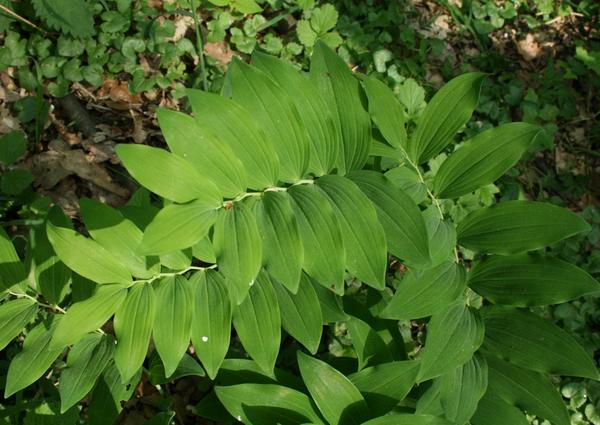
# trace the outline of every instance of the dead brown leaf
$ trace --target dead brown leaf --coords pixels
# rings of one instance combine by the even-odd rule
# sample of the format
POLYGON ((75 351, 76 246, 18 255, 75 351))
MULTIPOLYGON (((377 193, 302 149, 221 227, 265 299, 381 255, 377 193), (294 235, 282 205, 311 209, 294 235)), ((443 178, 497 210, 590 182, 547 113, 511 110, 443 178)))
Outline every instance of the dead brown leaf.
POLYGON ((204 51, 206 55, 218 61, 222 65, 224 66, 230 63, 234 55, 234 53, 225 42, 218 42, 214 43, 206 43, 204 46, 204 51))
POLYGON ((56 139, 49 143, 49 150, 32 156, 22 163, 22 167, 30 170, 34 178, 34 185, 46 190, 51 189, 68 176, 75 175, 83 179, 92 183, 105 190, 113 193, 122 198, 127 198, 129 195, 129 191, 113 182, 111 176, 102 166, 95 162, 89 160, 85 152, 79 149, 70 149, 67 143, 59 139, 56 139))
POLYGON ((525 38, 517 42, 517 48, 520 54, 524 60, 530 62, 535 60, 540 54, 542 50, 541 46, 536 40, 532 33, 528 33, 525 38))

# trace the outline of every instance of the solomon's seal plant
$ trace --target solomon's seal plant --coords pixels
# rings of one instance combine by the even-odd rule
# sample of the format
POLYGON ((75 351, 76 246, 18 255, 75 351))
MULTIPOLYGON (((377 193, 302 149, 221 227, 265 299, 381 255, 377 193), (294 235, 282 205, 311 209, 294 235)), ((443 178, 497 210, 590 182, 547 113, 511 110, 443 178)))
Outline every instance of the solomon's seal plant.
POLYGON ((527 423, 523 410, 558 425, 569 425, 569 415, 548 374, 599 378, 594 362, 572 336, 531 311, 530 307, 561 303, 599 290, 598 282, 576 266, 548 256, 545 247, 588 229, 588 225, 573 212, 545 203, 514 200, 459 211, 460 199, 495 182, 517 162, 542 131, 536 126, 517 122, 489 129, 452 148, 454 137, 475 110, 484 75, 470 72, 451 81, 432 98, 417 123, 411 123, 393 93, 378 79, 353 74, 339 56, 318 42, 307 75, 276 58, 255 52, 250 65, 234 59, 221 95, 194 90, 187 92, 193 115, 161 109, 157 117, 170 150, 142 145, 119 145, 117 152, 126 169, 140 184, 163 199, 161 209, 151 202, 147 192, 141 191, 124 207, 116 209, 95 201, 81 200, 81 215, 88 237, 77 231, 57 207, 49 211, 45 224, 34 228, 27 262, 21 262, 7 235, 1 232, 3 301, 0 307, 0 347, 24 332, 23 349, 11 361, 4 393, 7 398, 35 382, 54 364, 61 364, 57 379, 63 413, 92 391, 92 404, 102 388, 116 403, 129 397, 143 370, 161 370, 161 383, 189 373, 207 377, 214 385, 196 409, 198 415, 255 424, 448 424, 499 425, 527 423), (351 342, 350 357, 323 356, 324 328, 337 333, 341 327, 351 342), (418 326, 417 342, 400 328, 409 321, 418 326), (281 356, 283 335, 297 353, 281 356), (152 359, 143 367, 150 348, 152 359))

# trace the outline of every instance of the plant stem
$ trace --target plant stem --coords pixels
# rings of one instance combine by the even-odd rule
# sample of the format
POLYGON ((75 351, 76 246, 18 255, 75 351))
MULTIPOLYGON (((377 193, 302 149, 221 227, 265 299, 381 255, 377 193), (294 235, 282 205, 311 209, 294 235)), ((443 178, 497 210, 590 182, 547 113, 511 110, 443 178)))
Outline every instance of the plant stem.
POLYGON ((202 80, 203 90, 206 91, 208 90, 208 85, 207 81, 205 65, 204 48, 204 43, 199 22, 195 5, 195 0, 190 0, 194 22, 196 37, 196 48, 199 58, 200 71, 202 80))
POLYGON ((186 273, 192 270, 207 270, 217 268, 216 264, 208 267, 190 266, 184 269, 177 272, 165 273, 159 273, 155 275, 148 279, 134 280, 130 286, 132 286, 137 283, 151 283, 159 278, 168 277, 178 276, 186 273))
POLYGON ((274 25, 288 16, 300 10, 300 7, 296 6, 291 8, 285 12, 269 20, 259 27, 258 26, 257 32, 260 32, 274 25))
POLYGON ((41 306, 47 308, 52 309, 58 311, 62 314, 66 314, 66 311, 57 305, 52 305, 40 302, 39 300, 25 293, 17 293, 10 291, 8 293, 19 298, 27 298, 35 302, 41 306))
POLYGON ((30 21, 23 17, 19 15, 7 7, 1 4, 0 5, 0 11, 2 11, 7 14, 24 23, 43 33, 44 35, 48 34, 44 30, 30 21))
POLYGON ((288 187, 283 187, 275 186, 266 188, 262 191, 254 192, 245 192, 237 196, 236 198, 223 202, 222 207, 227 207, 248 197, 261 196, 266 192, 285 192, 291 187, 298 185, 309 184, 314 184, 315 180, 313 179, 302 179, 293 183, 288 187))
MULTIPOLYGON (((444 221, 444 216, 442 208, 438 198, 434 195, 425 182, 424 177, 419 168, 417 164, 411 160, 404 149, 400 148, 401 151, 405 157, 406 160, 415 170, 421 183, 425 186, 427 193, 432 202, 436 207, 441 220, 444 221)), ((457 247, 455 245, 454 250, 455 262, 459 264, 459 255, 457 247)))

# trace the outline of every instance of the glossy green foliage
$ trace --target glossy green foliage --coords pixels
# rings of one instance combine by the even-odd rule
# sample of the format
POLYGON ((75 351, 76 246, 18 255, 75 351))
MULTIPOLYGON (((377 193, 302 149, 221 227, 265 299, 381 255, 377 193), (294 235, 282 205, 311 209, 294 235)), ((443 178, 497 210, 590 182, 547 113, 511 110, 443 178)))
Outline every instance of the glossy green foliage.
POLYGON ((264 371, 269 372, 273 370, 279 352, 281 325, 281 316, 276 293, 266 273, 261 273, 252 284, 247 297, 233 312, 233 323, 242 344, 248 353, 264 371))
POLYGON ((330 425, 352 424, 359 424, 368 417, 368 407, 363 397, 351 381, 332 367, 321 361, 310 357, 299 352, 298 361, 301 375, 311 395, 319 409, 330 425))
POLYGON ((422 352, 421 363, 418 380, 422 381, 436 377, 467 362, 483 342, 484 332, 484 325, 478 311, 462 304, 458 304, 432 316, 429 326, 429 330, 425 346, 422 352))
POLYGON ((325 44, 320 42, 316 45, 311 59, 310 78, 314 83, 321 94, 328 100, 336 129, 341 135, 342 142, 338 154, 336 165, 339 173, 343 174, 352 170, 362 168, 368 156, 370 141, 370 119, 362 104, 363 100, 359 82, 352 74, 343 60, 332 52, 325 44))
POLYGON ((146 355, 154 321, 156 305, 156 298, 154 290, 150 284, 144 283, 133 286, 128 292, 126 299, 115 313, 114 324, 117 341, 115 352, 115 363, 124 381, 129 381, 142 365, 146 355))
POLYGON ((5 398, 28 386, 33 383, 44 374, 64 349, 64 347, 51 347, 52 334, 61 318, 60 316, 54 316, 49 319, 38 324, 29 332, 23 345, 23 349, 13 360, 10 365, 8 370, 4 392, 5 398))
POLYGON ((504 174, 519 160, 542 130, 536 126, 524 123, 510 123, 480 133, 473 138, 467 141, 443 163, 436 175, 434 183, 434 191, 440 198, 456 198, 493 182, 504 174))
POLYGON ((558 425, 569 425, 570 422, 566 407, 562 401, 561 397, 547 376, 540 373, 524 369, 493 357, 487 357, 489 376, 488 393, 492 396, 500 398, 513 405, 524 409, 531 413, 548 420, 558 425))
POLYGON ((594 379, 600 379, 596 366, 586 352, 572 336, 551 322, 527 311, 498 307, 483 308, 483 314, 485 326, 485 337, 482 349, 491 355, 495 355, 512 363, 529 369, 556 375, 566 375, 588 377, 594 379))
POLYGON ((164 365, 165 376, 169 377, 175 372, 189 345, 194 307, 191 285, 184 277, 178 276, 174 278, 168 278, 157 282, 155 286, 156 302, 155 314, 152 335, 155 347, 164 365))
POLYGON ((442 310, 458 300, 464 291, 466 282, 466 273, 462 267, 452 262, 446 262, 436 267, 423 271, 409 270, 403 279, 399 282, 394 295, 381 313, 381 317, 398 320, 405 319, 416 319, 429 316, 442 310))
POLYGON ((499 203, 486 208, 476 210, 463 219, 458 225, 458 243, 467 248, 489 253, 508 254, 518 253, 537 249, 547 246, 573 235, 589 230, 589 225, 580 217, 568 210, 547 203, 523 201, 509 201, 499 203))
POLYGON ((600 290, 600 284, 585 271, 567 262, 553 258, 540 257, 524 254, 508 256, 491 256, 482 260, 475 265, 469 276, 469 286, 477 292, 495 303, 522 306, 530 306, 554 304, 571 300, 587 294, 595 293, 600 290))
POLYGON ((480 89, 484 79, 484 75, 480 73, 468 73, 455 78, 443 87, 431 100, 424 111, 410 145, 409 153, 414 162, 421 163, 436 155, 452 142, 456 133, 470 118, 478 102, 480 89))
MULTIPOLYGON (((81 220, 72 225, 55 206, 34 225, 27 245, 0 230, 0 348, 5 348, 9 362, 5 394, 20 401, 32 383, 43 389, 56 383, 65 415, 89 394, 85 412, 92 425, 113 420, 136 387, 140 394, 151 384, 163 391, 184 377, 199 384, 203 397, 193 411, 213 422, 241 421, 248 424, 387 425, 487 425, 523 423, 525 411, 558 425, 568 425, 567 411, 547 374, 599 378, 593 358, 573 337, 527 307, 561 303, 598 292, 599 284, 591 274, 555 256, 552 245, 590 229, 578 214, 551 204, 516 199, 509 192, 494 204, 493 186, 542 135, 538 126, 522 123, 505 124, 473 135, 471 126, 460 146, 450 146, 477 106, 483 74, 471 72, 452 80, 426 104, 415 87, 398 95, 374 77, 356 76, 324 42, 316 42, 308 75, 279 59, 255 52, 250 65, 235 58, 229 69, 221 95, 195 90, 186 91, 192 114, 160 109, 157 117, 169 149, 124 143, 115 150, 128 173, 145 188, 119 209, 88 199, 81 200, 81 220)), ((312 27, 331 29, 326 8, 308 18, 312 27)), ((170 412, 163 412, 149 423, 171 420, 170 412)), ((243 10, 242 2, 228 2, 234 10, 243 10)))
POLYGON ((207 271, 205 276, 201 273, 195 274, 191 279, 193 295, 193 317, 191 329, 191 337, 196 352, 208 374, 212 380, 216 376, 220 366, 224 359, 229 347, 231 334, 232 308, 228 291, 224 278, 220 273, 213 271, 207 271))

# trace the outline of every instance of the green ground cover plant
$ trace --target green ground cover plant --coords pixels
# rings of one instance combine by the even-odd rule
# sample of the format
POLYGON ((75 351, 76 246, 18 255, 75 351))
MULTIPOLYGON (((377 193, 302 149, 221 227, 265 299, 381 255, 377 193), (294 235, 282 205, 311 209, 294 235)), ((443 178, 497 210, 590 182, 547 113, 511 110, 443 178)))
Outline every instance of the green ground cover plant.
MULTIPOLYGON (((40 381, 57 383, 61 407, 47 405, 64 418, 79 417, 78 403, 90 392, 84 418, 98 424, 111 411, 115 416, 142 379, 157 385, 182 376, 197 376, 207 391, 194 413, 212 421, 257 424, 486 424, 528 423, 525 412, 558 425, 569 425, 570 415, 549 374, 599 379, 593 359, 571 334, 533 312, 540 306, 558 305, 599 291, 598 281, 580 267, 556 258, 545 248, 575 235, 586 235, 591 227, 579 215, 549 203, 521 199, 493 202, 494 185, 546 132, 542 126, 524 122, 502 123, 455 144, 455 136, 476 111, 485 74, 473 71, 450 80, 425 105, 419 90, 406 90, 400 100, 379 78, 353 73, 322 39, 314 43, 308 74, 300 71, 291 63, 256 51, 249 65, 235 58, 229 66, 221 94, 189 89, 186 93, 193 115, 161 108, 157 118, 169 149, 122 143, 116 151, 126 170, 144 187, 121 209, 83 198, 80 203, 83 228, 77 229, 58 207, 48 207, 43 222, 33 227, 23 263, 6 233, 2 232, 2 284, 4 300, 0 308, 3 347, 23 332, 24 346, 10 361, 4 393, 7 398, 40 381), (324 335, 341 332, 350 344, 336 337, 338 346, 326 347, 324 335), (404 334, 408 322, 419 323, 418 335, 404 334)), ((155 423, 168 423, 174 415, 167 410, 155 423)))
MULTIPOLYGON (((96 103, 94 96, 119 79, 127 89, 121 95, 151 119, 157 103, 191 113, 194 96, 204 100, 208 94, 185 90, 186 85, 234 97, 226 65, 232 54, 251 63, 288 91, 298 111, 307 110, 311 123, 328 105, 312 106, 302 90, 315 91, 292 75, 289 67, 252 52, 263 51, 291 61, 297 68, 310 69, 310 58, 319 41, 337 50, 351 70, 371 75, 359 83, 362 108, 370 113, 372 142, 362 170, 380 174, 415 201, 423 215, 428 239, 438 232, 451 232, 442 245, 428 240, 431 258, 456 245, 459 262, 470 275, 489 254, 453 241, 452 228, 482 208, 519 200, 543 202, 575 210, 592 228, 536 250, 534 257, 574 264, 597 279, 600 274, 598 251, 600 215, 597 208, 598 80, 598 6, 597 2, 489 1, 438 2, 398 1, 246 1, 0 1, 19 16, 0 11, 0 134, 12 115, 20 122, 0 138, 0 212, 6 233, 8 256, 24 263, 11 270, 28 275, 19 300, 32 296, 40 306, 37 315, 17 330, 0 355, 0 387, 4 387, 9 366, 36 324, 84 300, 96 291, 97 284, 65 266, 48 239, 46 225, 74 228, 132 267, 135 280, 152 280, 156 311, 164 308, 155 300, 188 294, 193 281, 223 272, 215 251, 215 230, 236 227, 197 205, 185 211, 179 201, 140 190, 126 206, 83 199, 75 212, 66 207, 73 223, 54 205, 26 161, 51 148, 56 120, 62 121, 63 95, 74 93, 87 103, 96 103), (412 140, 430 100, 445 80, 475 70, 486 72, 473 115, 440 153, 421 163, 401 141, 412 140), (505 175, 463 195, 452 194, 452 169, 462 166, 461 150, 502 133, 485 133, 521 120, 512 132, 543 127, 530 143, 514 141, 499 162, 507 167, 505 175), (208 221, 207 237, 184 249, 160 234, 160 225, 149 226, 160 210, 160 219, 194 221, 194 213, 208 221), (141 239, 146 243, 173 252, 127 252, 141 239), (405 124, 405 131, 385 122, 388 115, 405 124), (111 241, 115 233, 129 241, 115 246, 111 241), (70 11, 68 20, 57 19, 56 10, 70 11), (215 46, 227 54, 213 54, 215 46), (118 232, 103 231, 116 225, 118 232), (379 96, 388 103, 376 105, 379 96)), ((213 389, 240 385, 240 376, 254 376, 243 383, 282 385, 313 397, 295 354, 301 346, 349 378, 361 391, 352 374, 371 368, 369 354, 357 354, 358 318, 379 333, 387 344, 391 338, 404 342, 402 349, 392 347, 393 361, 412 373, 427 342, 429 316, 409 320, 383 317, 380 311, 403 282, 433 280, 431 274, 416 278, 415 272, 426 267, 404 257, 407 248, 384 239, 388 252, 383 293, 365 286, 360 264, 344 265, 344 297, 333 296, 305 270, 300 276, 314 287, 325 323, 318 342, 315 322, 306 325, 312 332, 288 329, 297 321, 280 312, 296 308, 278 283, 288 281, 284 270, 297 270, 298 260, 280 259, 286 266, 261 263, 276 294, 283 328, 274 374, 267 374, 252 358, 259 349, 247 348, 249 336, 231 310, 233 328, 226 357, 214 380, 206 376, 205 354, 192 348, 181 357, 170 354, 165 341, 177 329, 154 329, 137 385, 123 385, 114 358, 114 318, 86 337, 89 350, 99 351, 100 378, 70 393, 60 390, 61 382, 78 379, 69 369, 85 345, 82 340, 72 355, 64 349, 42 377, 0 403, 0 423, 102 423, 102 413, 123 423, 164 423, 208 421, 225 423, 245 414, 257 423, 270 422, 259 399, 249 408, 230 401, 263 388, 213 389), (62 394, 74 407, 60 414, 62 394), (392 327, 393 337, 384 336, 383 325, 392 327)), ((210 155, 223 161, 243 164, 221 170, 218 161, 200 161, 200 168, 219 178, 220 210, 244 203, 257 219, 258 232, 273 241, 275 222, 261 219, 294 191, 317 187, 330 203, 335 201, 316 181, 354 174, 326 164, 335 152, 335 144, 309 145, 309 165, 300 185, 277 178, 262 188, 233 141, 210 147, 210 155)), ((581 345, 589 356, 597 357, 598 296, 592 293, 565 303, 526 307, 537 316, 553 322, 573 336, 569 344, 581 345)), ((567 403, 571 425, 600 424, 596 408, 600 387, 595 379, 563 376, 559 370, 549 378, 567 403)), ((439 408, 426 409, 420 401, 442 377, 414 385, 394 411, 449 417, 439 408)), ((194 120, 171 111, 159 112, 164 135, 177 140, 177 129, 194 120)), ((484 314, 497 299, 470 289, 465 292, 468 306, 484 314)), ((121 113, 100 101, 106 124, 124 125, 121 113)), ((332 130, 319 119, 307 141, 320 139, 332 130)), ((549 425, 549 421, 526 407, 528 423, 549 425)), ((346 263, 349 251, 341 218, 337 218, 346 263)), ((263 241, 261 258, 276 254, 278 249, 263 241)), ((165 147, 163 138, 150 135, 143 144, 165 147)), ((79 196, 113 202, 92 191, 81 191, 79 196)), ((190 145, 170 146, 169 150, 182 157, 190 145)), ((195 237, 179 227, 174 234, 188 242, 195 237)), ((68 117, 67 129, 79 129, 77 117, 68 117)), ((202 346, 204 334, 192 336, 193 347, 202 346)), ((281 220, 300 222, 294 209, 281 220)), ((225 236, 219 240, 221 253, 230 249, 225 236)), ((219 128, 209 139, 228 139, 219 128)), ((317 86, 325 102, 332 90, 317 86)), ((496 408, 484 395, 480 408, 496 408)), ((184 352, 182 335, 176 335, 179 353, 184 352)), ((271 406, 267 415, 290 412, 271 406)), ((271 128, 269 139, 284 133, 271 128)), ((3 302, 16 300, 14 295, 5 294, 3 302)), ((284 121, 290 110, 276 115, 284 121)), ((154 134, 150 120, 143 125, 154 134)), ((370 409, 374 402, 364 395, 370 409)))

